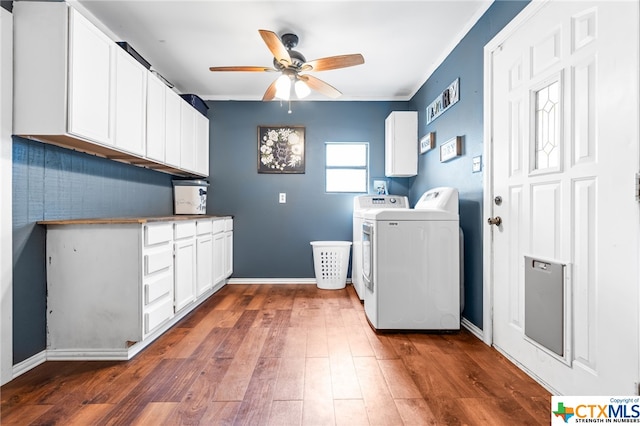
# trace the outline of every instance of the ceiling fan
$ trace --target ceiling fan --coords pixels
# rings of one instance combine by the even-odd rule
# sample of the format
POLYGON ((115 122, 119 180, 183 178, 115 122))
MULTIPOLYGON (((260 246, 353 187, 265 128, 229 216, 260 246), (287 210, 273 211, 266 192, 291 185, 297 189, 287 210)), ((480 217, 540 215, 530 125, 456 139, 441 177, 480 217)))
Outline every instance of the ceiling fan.
POLYGON ((363 64, 365 60, 361 54, 349 54, 322 58, 306 62, 304 55, 292 49, 298 45, 298 36, 290 33, 284 34, 281 39, 274 32, 267 30, 259 30, 260 35, 273 55, 273 67, 247 66, 234 66, 210 67, 210 71, 279 72, 283 74, 269 86, 263 96, 262 101, 270 101, 276 98, 283 100, 290 100, 293 91, 299 99, 309 96, 311 89, 332 98, 340 97, 341 92, 329 84, 315 77, 303 72, 331 70, 363 64))

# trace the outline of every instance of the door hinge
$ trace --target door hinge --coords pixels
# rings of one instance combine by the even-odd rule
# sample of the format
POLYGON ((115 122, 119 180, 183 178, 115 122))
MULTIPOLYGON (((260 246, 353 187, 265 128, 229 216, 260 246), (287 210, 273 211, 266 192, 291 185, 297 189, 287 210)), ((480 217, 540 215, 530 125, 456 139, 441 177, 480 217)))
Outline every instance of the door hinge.
POLYGON ((635 174, 635 198, 637 202, 640 202, 640 172, 639 172, 635 174))

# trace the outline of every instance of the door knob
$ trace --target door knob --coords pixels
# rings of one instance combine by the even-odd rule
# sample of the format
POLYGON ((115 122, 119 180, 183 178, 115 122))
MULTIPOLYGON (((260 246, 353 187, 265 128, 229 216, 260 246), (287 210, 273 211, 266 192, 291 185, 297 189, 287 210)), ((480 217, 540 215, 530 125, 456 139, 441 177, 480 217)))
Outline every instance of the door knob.
POLYGON ((490 225, 494 225, 499 226, 502 224, 502 220, 500 216, 497 216, 493 218, 488 218, 488 224, 490 225))

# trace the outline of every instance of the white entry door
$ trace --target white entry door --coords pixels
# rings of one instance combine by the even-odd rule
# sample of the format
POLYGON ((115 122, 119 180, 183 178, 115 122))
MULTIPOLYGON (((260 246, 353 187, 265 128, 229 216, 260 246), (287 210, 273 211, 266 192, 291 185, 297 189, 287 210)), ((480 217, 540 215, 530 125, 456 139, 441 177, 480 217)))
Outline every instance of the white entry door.
POLYGON ((629 395, 638 393, 639 365, 639 205, 635 198, 635 176, 639 166, 639 13, 637 1, 550 1, 533 2, 485 47, 485 75, 489 108, 486 118, 489 166, 485 213, 494 223, 486 225, 488 294, 489 308, 488 324, 494 345, 556 392, 565 395, 629 395))

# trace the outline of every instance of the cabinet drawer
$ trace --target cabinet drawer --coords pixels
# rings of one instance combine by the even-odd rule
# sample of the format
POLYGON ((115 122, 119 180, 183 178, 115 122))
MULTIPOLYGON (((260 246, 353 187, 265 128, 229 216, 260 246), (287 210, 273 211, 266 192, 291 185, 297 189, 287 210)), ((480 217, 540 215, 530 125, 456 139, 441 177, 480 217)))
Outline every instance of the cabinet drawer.
POLYGON ((224 224, 225 220, 223 219, 217 219, 213 221, 213 233, 216 234, 224 231, 224 224))
POLYGON ((185 238, 194 236, 196 232, 196 225, 194 221, 188 221, 184 222, 180 221, 175 223, 175 239, 185 238))
POLYGON ((163 251, 148 252, 144 254, 144 258, 145 276, 162 270, 171 267, 173 263, 173 253, 171 249, 161 250, 163 251))
POLYGON ((163 223, 161 224, 145 225, 145 246, 148 246, 168 242, 172 240, 172 223, 163 223))
POLYGON ((198 220, 196 223, 196 231, 197 235, 199 235, 208 234, 212 232, 213 227, 212 220, 210 219, 208 220, 198 220))
POLYGON ((225 219, 224 222, 224 231, 232 231, 233 229, 233 220, 231 219, 225 219))
POLYGON ((148 334, 173 316, 173 303, 171 298, 167 298, 166 300, 158 304, 144 313, 144 334, 148 334))
POLYGON ((170 293, 173 287, 173 275, 171 271, 167 273, 162 275, 146 281, 144 285, 144 301, 145 305, 149 304, 155 301, 161 297, 170 293))

